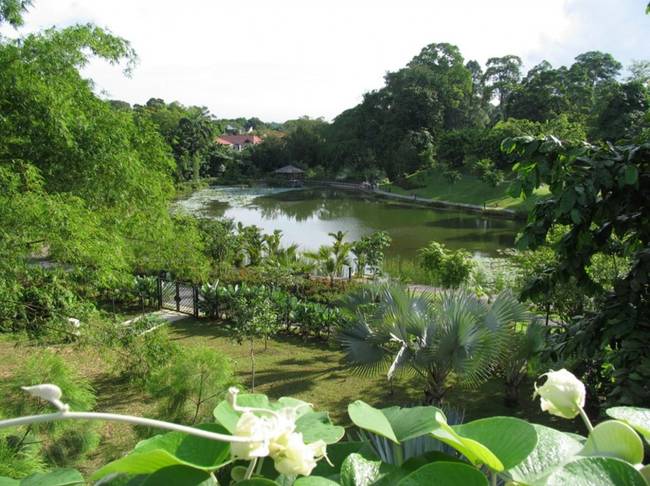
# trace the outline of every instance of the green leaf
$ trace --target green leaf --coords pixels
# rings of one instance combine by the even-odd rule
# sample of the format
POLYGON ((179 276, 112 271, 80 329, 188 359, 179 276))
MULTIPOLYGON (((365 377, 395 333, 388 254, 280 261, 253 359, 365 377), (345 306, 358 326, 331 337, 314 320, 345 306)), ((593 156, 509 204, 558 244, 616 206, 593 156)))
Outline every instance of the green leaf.
POLYGON ((217 405, 213 411, 213 415, 218 423, 222 425, 230 434, 234 434, 236 429, 236 425, 239 418, 239 413, 234 411, 232 407, 226 401, 222 401, 217 405))
POLYGON ((110 463, 102 467, 92 475, 92 480, 98 480, 111 473, 120 473, 137 475, 140 474, 150 474, 158 470, 169 467, 183 464, 178 459, 168 452, 164 450, 159 449, 140 453, 133 452, 126 456, 110 463))
POLYGON ((442 486, 488 486, 487 478, 478 470, 470 465, 453 462, 434 462, 418 469, 399 482, 397 486, 427 486, 431 485, 442 486))
POLYGON ((378 480, 384 475, 389 473, 393 467, 380 461, 369 460, 358 454, 354 453, 346 458, 341 467, 340 476, 340 480, 341 486, 369 486, 378 480))
POLYGON ((439 422, 440 428, 432 432, 432 436, 457 450, 471 461, 474 465, 485 465, 497 472, 503 471, 504 467, 498 457, 488 448, 482 444, 472 439, 461 436, 456 432, 445 421, 441 420, 439 422))
POLYGON ((371 406, 360 400, 358 400, 348 405, 348 413, 353 423, 362 429, 367 430, 384 437, 398 444, 400 444, 392 428, 390 423, 382 411, 371 406))
POLYGON ((394 433, 398 441, 401 442, 428 434, 440 427, 436 415, 441 412, 438 408, 430 406, 419 406, 409 408, 393 407, 382 409, 382 412, 389 422, 394 433))
POLYGON ((582 216, 579 210, 575 208, 573 209, 572 209, 570 213, 571 219, 574 224, 579 224, 582 220, 582 216))
POLYGON ((19 486, 20 482, 17 480, 7 477, 0 477, 0 486, 19 486))
POLYGON ((145 486, 172 485, 195 486, 210 486, 218 484, 209 473, 187 466, 177 465, 161 469, 148 476, 140 485, 145 486))
POLYGON ((638 432, 644 436, 646 440, 650 442, 650 409, 635 407, 620 406, 606 409, 606 414, 613 418, 624 422, 631 426, 638 432))
POLYGON ((434 462, 456 462, 466 464, 461 460, 439 451, 429 451, 419 456, 411 458, 406 461, 398 468, 388 474, 373 484, 373 486, 392 486, 399 483, 399 481, 420 468, 434 462))
POLYGON ((296 423, 296 431, 302 433, 304 441, 307 445, 320 439, 327 444, 332 444, 338 442, 343 436, 346 430, 342 427, 333 425, 327 412, 316 412, 311 411, 299 417, 296 423))
POLYGON ((293 486, 337 486, 340 484, 324 477, 316 476, 310 476, 308 477, 301 477, 296 480, 293 484, 293 486))
POLYGON ((619 458, 632 464, 642 463, 644 455, 644 449, 642 440, 632 427, 623 422, 615 420, 610 420, 598 424, 591 432, 580 454, 584 456, 606 456, 619 458))
POLYGON ((79 471, 72 469, 60 469, 45 473, 39 473, 31 475, 23 479, 19 482, 20 486, 62 486, 81 485, 85 484, 84 478, 79 471))
POLYGON ((537 442, 535 448, 526 458, 526 459, 507 471, 507 475, 514 480, 522 483, 529 484, 547 475, 550 471, 564 463, 569 458, 576 455, 583 447, 582 443, 568 434, 556 430, 552 428, 536 424, 531 424, 535 429, 537 436, 537 442))
POLYGON ((624 178, 627 185, 633 185, 637 183, 638 179, 638 170, 636 166, 631 164, 626 166, 624 178))
MULTIPOLYGON (((115 472, 130 474, 149 474, 163 468, 178 465, 192 467, 199 470, 210 471, 217 469, 229 459, 229 444, 227 443, 198 437, 178 432, 172 432, 158 435, 137 444, 134 450, 128 455, 104 466, 93 475, 93 479, 99 479, 108 474, 115 472)), ((225 429, 218 424, 204 424, 195 426, 200 429, 220 433, 227 433, 225 429)))
POLYGON ((485 446, 496 455, 506 469, 512 468, 523 461, 536 447, 538 438, 535 428, 529 423, 520 419, 509 417, 493 417, 474 421, 453 427, 456 432, 464 437, 475 440, 485 446))
POLYGON ((604 486, 648 486, 642 476, 632 465, 619 459, 608 457, 586 457, 573 460, 554 472, 537 484, 547 486, 591 486, 595 485, 604 486))
POLYGON ((262 478, 253 478, 251 479, 245 480, 238 483, 237 482, 237 486, 276 486, 279 484, 276 482, 268 479, 262 478))
POLYGON ((323 460, 318 462, 316 467, 311 473, 319 476, 331 476, 340 472, 341 467, 346 458, 353 453, 358 453, 367 459, 374 460, 378 459, 369 447, 365 442, 351 442, 345 441, 327 446, 327 453, 329 461, 334 465, 332 467, 327 461, 323 460))

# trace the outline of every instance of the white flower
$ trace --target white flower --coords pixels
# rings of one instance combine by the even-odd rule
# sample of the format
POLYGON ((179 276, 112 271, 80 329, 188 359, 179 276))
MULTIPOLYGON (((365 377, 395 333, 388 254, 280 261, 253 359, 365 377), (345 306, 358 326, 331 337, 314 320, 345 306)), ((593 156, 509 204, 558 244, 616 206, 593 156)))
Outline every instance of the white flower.
POLYGON ((586 397, 585 385, 579 380, 572 373, 565 369, 557 371, 550 371, 541 376, 547 376, 546 382, 539 389, 535 383, 535 390, 534 397, 538 395, 541 397, 540 403, 542 411, 548 411, 550 414, 569 419, 576 417, 584 406, 586 397))
POLYGON ((248 460, 256 458, 269 456, 269 445, 271 440, 275 433, 273 421, 263 417, 259 417, 250 412, 244 412, 240 417, 237 423, 235 431, 235 435, 245 437, 251 437, 251 442, 245 443, 231 443, 231 454, 233 458, 248 460))
POLYGON ((301 433, 292 432, 288 434, 284 434, 275 441, 273 446, 274 452, 272 456, 274 460, 275 469, 280 473, 286 475, 300 475, 309 476, 316 465, 317 460, 325 456, 325 450, 326 446, 322 439, 311 444, 305 444, 301 433))
POLYGON ((69 409, 68 405, 62 403, 60 400, 62 393, 61 389, 57 385, 51 384, 39 384, 41 385, 27 386, 20 387, 25 391, 35 397, 48 401, 61 411, 66 411, 69 409))

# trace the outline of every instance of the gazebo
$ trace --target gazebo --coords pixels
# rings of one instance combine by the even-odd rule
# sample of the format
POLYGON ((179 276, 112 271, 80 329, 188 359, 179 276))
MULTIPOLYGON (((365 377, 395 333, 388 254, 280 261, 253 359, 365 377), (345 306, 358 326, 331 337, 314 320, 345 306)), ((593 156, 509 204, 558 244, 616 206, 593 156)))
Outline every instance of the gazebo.
POLYGON ((305 173, 306 172, 292 165, 288 165, 278 169, 274 171, 274 175, 275 174, 286 177, 287 180, 292 183, 295 184, 299 183, 304 177, 305 173))

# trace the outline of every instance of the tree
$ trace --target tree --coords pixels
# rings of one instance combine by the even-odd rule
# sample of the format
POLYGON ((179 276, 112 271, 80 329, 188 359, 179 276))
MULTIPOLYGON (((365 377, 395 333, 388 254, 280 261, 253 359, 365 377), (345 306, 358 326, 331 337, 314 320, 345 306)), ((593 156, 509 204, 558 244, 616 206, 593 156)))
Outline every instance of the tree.
POLYGON ((501 57, 494 57, 487 60, 484 76, 484 83, 486 87, 487 100, 491 100, 496 96, 498 100, 499 108, 502 119, 504 117, 506 102, 511 92, 514 90, 521 78, 521 71, 522 61, 518 56, 512 55, 508 55, 501 57))
POLYGON ((650 144, 617 146, 611 145, 565 145, 553 136, 506 141, 504 148, 522 158, 515 168, 518 179, 511 194, 530 193, 541 184, 548 184, 552 196, 538 202, 529 216, 529 221, 518 243, 521 248, 535 249, 545 244, 549 232, 559 225, 566 226, 565 234, 554 246, 557 263, 545 271, 545 277, 527 290, 527 298, 547 293, 549 288, 573 278, 578 289, 594 299, 594 310, 576 316, 558 335, 558 350, 565 355, 576 356, 584 363, 592 365, 590 371, 600 377, 601 393, 608 393, 611 399, 627 403, 647 403, 650 399, 650 354, 647 344, 650 340, 647 324, 650 320, 650 228, 647 223, 650 219, 650 144), (594 257, 613 254, 628 257, 632 263, 624 276, 614 278, 613 288, 604 288, 596 275, 587 271, 594 257), (613 378, 602 376, 606 361, 613 366, 613 378))
POLYGON ((639 81, 632 81, 622 84, 610 84, 601 95, 595 109, 593 126, 591 132, 592 136, 596 139, 615 142, 623 140, 632 140, 641 133, 644 128, 650 127, 650 120, 648 116, 650 105, 650 88, 639 81))
MULTIPOLYGON (((379 303, 374 305, 372 301, 363 302, 361 309, 368 305, 372 308, 371 312, 357 311, 355 323, 340 331, 338 338, 346 353, 346 359, 353 366, 366 373, 376 373, 387 370, 388 380, 392 380, 397 373, 408 369, 424 380, 424 395, 427 403, 440 403, 448 392, 451 375, 461 386, 475 386, 487 379, 504 355, 506 343, 515 323, 527 319, 524 307, 509 294, 500 294, 491 305, 483 303, 465 291, 450 291, 437 296, 425 293, 417 295, 400 287, 383 287, 379 292, 379 303)), ((363 297, 353 296, 358 304, 363 301, 363 297)), ((365 297, 373 297, 366 292, 365 297)))
POLYGON ((0 24, 6 21, 13 27, 18 27, 23 25, 23 20, 22 15, 33 2, 30 0, 0 0, 0 24))
POLYGON ((647 85, 650 81, 650 60, 633 60, 628 69, 630 75, 626 81, 637 81, 643 84, 647 85))
POLYGON ((184 179, 190 168, 193 180, 198 181, 200 177, 200 169, 203 162, 204 153, 212 141, 214 134, 214 128, 207 109, 202 109, 187 117, 184 117, 179 120, 178 125, 174 131, 174 140, 173 147, 178 161, 190 161, 179 168, 180 174, 184 179))

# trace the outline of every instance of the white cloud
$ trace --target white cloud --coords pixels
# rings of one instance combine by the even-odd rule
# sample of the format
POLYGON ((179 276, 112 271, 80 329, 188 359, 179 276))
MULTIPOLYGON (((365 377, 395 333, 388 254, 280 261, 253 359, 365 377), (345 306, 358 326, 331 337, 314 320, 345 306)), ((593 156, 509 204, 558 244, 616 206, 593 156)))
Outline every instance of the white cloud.
POLYGON ((206 106, 219 117, 256 116, 268 120, 282 120, 303 115, 332 117, 357 103, 364 92, 381 86, 385 72, 402 66, 430 42, 450 42, 458 45, 466 58, 485 62, 489 57, 517 53, 530 66, 547 57, 557 62, 568 62, 579 52, 568 49, 580 27, 580 12, 590 7, 582 0, 499 0, 492 2, 476 0, 403 0, 399 2, 383 0, 292 0, 235 2, 187 0, 183 3, 157 0, 120 0, 106 1, 36 0, 22 32, 37 30, 54 24, 62 26, 77 22, 95 22, 130 40, 141 61, 130 79, 121 76, 119 69, 94 61, 85 72, 114 98, 142 104, 151 96, 206 106))

